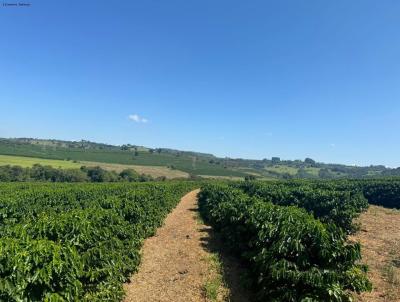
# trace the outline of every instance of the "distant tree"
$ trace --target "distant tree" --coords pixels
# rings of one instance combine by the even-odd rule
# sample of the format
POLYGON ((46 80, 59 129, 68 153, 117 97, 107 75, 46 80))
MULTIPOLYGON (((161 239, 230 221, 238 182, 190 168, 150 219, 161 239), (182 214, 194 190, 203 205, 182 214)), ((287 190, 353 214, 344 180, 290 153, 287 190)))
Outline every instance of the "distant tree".
POLYGON ((315 165, 316 163, 313 159, 309 158, 305 158, 304 162, 307 164, 311 165, 315 165))
POLYGON ((319 170, 318 175, 319 177, 323 179, 327 179, 332 178, 332 174, 330 173, 328 169, 324 168, 323 168, 319 170))
POLYGON ((280 162, 280 157, 272 157, 271 159, 272 163, 274 163, 275 164, 280 162))
POLYGON ((151 149, 147 150, 149 151, 149 153, 153 154, 154 153, 154 149, 149 148, 151 149))
POLYGON ((17 166, 12 166, 10 169, 10 174, 13 182, 14 181, 22 181, 29 180, 30 176, 29 172, 30 170, 30 168, 26 169, 21 168, 23 167, 17 166))
POLYGON ((203 178, 201 176, 190 173, 188 177, 189 180, 199 180, 203 178))
POLYGON ((141 174, 139 177, 139 182, 145 182, 154 180, 152 176, 144 174, 141 174))
POLYGON ((53 176, 52 174, 51 167, 49 166, 43 166, 39 164, 34 164, 31 169, 30 174, 31 178, 38 181, 45 181, 49 179, 53 176))
POLYGON ((10 168, 12 168, 8 165, 4 166, 0 166, 0 182, 8 182, 12 181, 10 173, 10 168))
POLYGON ((107 171, 98 166, 94 167, 86 168, 87 176, 88 176, 90 181, 95 182, 114 182, 119 180, 119 177, 117 173, 113 171, 107 171))
POLYGON ((121 180, 129 181, 130 182, 134 182, 139 180, 139 175, 135 170, 131 169, 124 169, 124 170, 120 172, 119 177, 120 175, 121 180))
POLYGON ((5 166, 0 166, 0 181, 5 182, 25 181, 29 180, 29 175, 26 170, 30 168, 25 169, 19 166, 13 166, 7 165, 5 166))
POLYGON ((88 181, 88 179, 87 174, 82 171, 79 169, 67 169, 69 170, 64 170, 64 177, 63 181, 68 182, 84 182, 88 181))
POLYGON ((291 174, 287 173, 284 173, 280 174, 280 177, 283 179, 292 179, 293 177, 291 174))
POLYGON ((247 175, 244 177, 245 181, 252 181, 256 179, 257 178, 253 175, 247 175))
POLYGON ((304 167, 301 167, 297 172, 295 176, 297 178, 308 178, 310 175, 305 169, 304 167))
POLYGON ((138 156, 139 154, 139 153, 136 149, 134 152, 134 156, 138 156))

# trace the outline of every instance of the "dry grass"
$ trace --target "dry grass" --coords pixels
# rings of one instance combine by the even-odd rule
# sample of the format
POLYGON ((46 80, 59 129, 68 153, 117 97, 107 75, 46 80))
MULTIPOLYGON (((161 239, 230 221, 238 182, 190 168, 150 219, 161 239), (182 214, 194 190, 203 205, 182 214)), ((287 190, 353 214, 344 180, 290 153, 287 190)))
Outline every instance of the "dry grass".
POLYGON ((81 165, 92 166, 99 166, 104 169, 111 171, 121 172, 123 170, 128 168, 133 169, 140 174, 145 174, 150 175, 153 177, 159 177, 164 176, 169 179, 178 178, 186 178, 190 175, 188 173, 178 170, 172 169, 162 166, 150 166, 130 165, 120 164, 106 163, 96 162, 84 161, 80 161, 81 165))
POLYGON ((35 164, 47 165, 51 166, 55 168, 72 169, 72 168, 79 169, 81 165, 77 163, 70 161, 64 160, 44 159, 40 158, 28 157, 18 156, 0 155, 0 166, 5 165, 17 165, 23 167, 31 167, 35 164))
POLYGON ((358 222, 361 223, 361 230, 355 235, 351 237, 352 240, 359 241, 362 247, 363 262, 369 266, 369 270, 368 275, 373 284, 373 290, 369 293, 364 293, 358 296, 358 301, 367 302, 377 302, 375 301, 389 302, 400 301, 400 211, 376 206, 370 206, 369 210, 360 217, 358 222))

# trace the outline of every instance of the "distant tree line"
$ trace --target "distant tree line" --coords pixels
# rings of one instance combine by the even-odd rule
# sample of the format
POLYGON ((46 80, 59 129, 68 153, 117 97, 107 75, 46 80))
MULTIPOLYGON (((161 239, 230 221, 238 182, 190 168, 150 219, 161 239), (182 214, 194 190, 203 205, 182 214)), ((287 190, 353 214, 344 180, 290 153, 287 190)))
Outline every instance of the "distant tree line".
POLYGON ((97 166, 95 167, 89 167, 83 166, 79 169, 64 169, 54 168, 51 166, 45 166, 38 164, 36 164, 31 167, 24 168, 20 166, 14 166, 8 165, 4 166, 0 166, 0 182, 36 181, 51 182, 117 182, 121 181, 134 182, 143 182, 157 180, 164 180, 167 178, 163 177, 153 178, 152 176, 138 173, 132 169, 126 169, 118 173, 114 171, 108 171, 97 166))

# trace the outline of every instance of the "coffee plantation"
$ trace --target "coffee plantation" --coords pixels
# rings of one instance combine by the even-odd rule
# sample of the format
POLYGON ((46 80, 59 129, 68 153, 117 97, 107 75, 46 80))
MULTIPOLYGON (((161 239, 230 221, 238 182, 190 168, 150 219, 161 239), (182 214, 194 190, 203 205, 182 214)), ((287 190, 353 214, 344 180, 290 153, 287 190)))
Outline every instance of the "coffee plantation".
POLYGON ((348 234, 358 231, 353 221, 372 204, 400 209, 400 180, 395 178, 381 179, 349 180, 297 180, 273 182, 251 181, 175 181, 138 183, 1 183, 0 189, 0 301, 121 301, 124 296, 123 285, 137 270, 140 263, 140 251, 144 239, 154 234, 166 216, 177 204, 183 195, 200 186, 199 207, 202 217, 223 237, 225 246, 249 269, 249 280, 257 300, 286 302, 309 301, 351 301, 353 292, 370 291, 371 284, 367 277, 367 267, 362 264, 360 244, 349 242, 348 234))
MULTIPOLYGON (((371 289, 371 285, 366 276, 366 267, 358 263, 361 258, 360 247, 358 243, 347 243, 344 230, 327 219, 328 223, 323 223, 305 210, 298 207, 276 205, 259 197, 252 197, 231 185, 208 184, 203 186, 199 195, 199 204, 202 215, 213 227, 221 233, 228 247, 246 263, 250 270, 250 275, 256 289, 258 300, 264 301, 351 301, 351 291, 361 292, 371 289)), ((315 210, 319 207, 317 198, 315 202, 315 210)), ((366 207, 362 202, 359 211, 366 207)), ((333 212, 327 212, 327 217, 333 212)))
POLYGON ((125 183, 115 184, 44 184, 37 183, 15 184, 0 184, 0 301, 120 301, 124 294, 122 285, 137 268, 140 261, 140 250, 143 239, 153 234, 168 213, 178 202, 184 194, 196 187, 194 182, 168 182, 162 183, 129 184, 125 183))

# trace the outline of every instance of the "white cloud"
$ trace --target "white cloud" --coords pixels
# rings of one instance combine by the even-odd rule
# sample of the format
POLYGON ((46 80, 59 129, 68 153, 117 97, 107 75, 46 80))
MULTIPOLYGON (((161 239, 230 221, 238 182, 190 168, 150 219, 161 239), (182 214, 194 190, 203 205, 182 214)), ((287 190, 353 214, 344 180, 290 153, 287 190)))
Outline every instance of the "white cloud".
POLYGON ((129 119, 135 122, 140 123, 147 123, 148 121, 149 120, 145 118, 140 116, 137 114, 132 114, 128 116, 129 119))
POLYGON ((330 144, 331 147, 335 147, 336 145, 333 143, 330 144))

